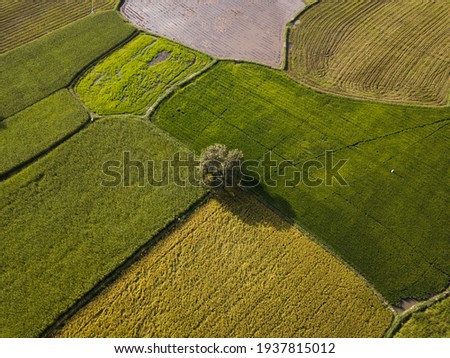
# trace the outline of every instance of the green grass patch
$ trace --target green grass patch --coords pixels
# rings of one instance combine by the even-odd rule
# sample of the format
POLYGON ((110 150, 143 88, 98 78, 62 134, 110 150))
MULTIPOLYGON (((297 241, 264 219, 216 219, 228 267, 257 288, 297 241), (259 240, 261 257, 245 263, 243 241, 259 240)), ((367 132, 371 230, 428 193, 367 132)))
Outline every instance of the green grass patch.
POLYGON ((91 9, 96 12, 114 9, 118 4, 119 0, 64 0, 28 1, 24 0, 18 1, 0 0, 0 21, 2 30, 0 33, 0 54, 26 43, 79 19, 87 16, 91 14, 91 9))
POLYGON ((48 97, 1 122, 0 135, 0 150, 2 154, 0 157, 0 175, 5 173, 29 160, 40 153, 48 149, 57 142, 73 132, 88 120, 89 116, 79 101, 72 96, 69 91, 64 89, 48 97))
POLYGON ((98 121, 70 139, 41 160, 18 174, 0 184, 0 204, 2 235, 0 321, 2 322, 0 337, 32 337, 37 335, 78 299, 177 216, 203 195, 203 190, 191 187, 183 188, 173 185, 157 187, 138 186, 137 169, 130 172, 130 186, 104 187, 101 182, 112 179, 102 174, 103 163, 110 160, 121 161, 124 151, 130 151, 133 160, 155 160, 155 178, 164 176, 159 161, 172 158, 174 152, 185 151, 184 147, 148 122, 138 120, 113 118, 98 121))
POLYGON ((76 90, 80 97, 91 109, 100 114, 120 114, 124 113, 137 114, 143 114, 167 89, 199 71, 211 62, 211 58, 206 55, 189 49, 165 39, 159 39, 146 35, 140 35, 122 48, 118 50, 96 65, 92 70, 85 74, 76 86, 76 90))
POLYGON ((124 21, 116 11, 109 11, 91 16, 76 22, 50 34, 0 56, 0 117, 6 118, 18 112, 62 88, 67 86, 77 73, 100 56, 130 36, 136 29, 124 21))
MULTIPOLYGON (((419 299, 441 290, 448 285, 450 266, 448 258, 450 251, 447 204, 449 199, 448 188, 442 181, 448 174, 448 162, 444 156, 449 135, 450 108, 421 108, 359 101, 317 93, 296 83, 281 72, 254 65, 226 62, 217 66, 162 104, 153 117, 160 126, 198 151, 210 144, 220 142, 232 148, 241 148, 248 159, 259 159, 269 150, 280 160, 291 160, 297 170, 309 159, 317 158, 322 162, 326 150, 335 150, 335 160, 348 159, 347 163, 340 172, 350 185, 309 187, 303 184, 292 187, 280 180, 276 187, 263 186, 261 191, 267 200, 310 232, 360 272, 392 303, 397 303, 402 298, 414 297, 419 299)), ((324 176, 323 170, 316 170, 313 174, 320 178, 324 176)), ((281 174, 274 170, 273 175, 282 180, 281 174)))
POLYGON ((415 313, 412 316, 402 327, 395 336, 395 338, 450 338, 450 297, 447 298, 435 304, 424 311, 415 313))

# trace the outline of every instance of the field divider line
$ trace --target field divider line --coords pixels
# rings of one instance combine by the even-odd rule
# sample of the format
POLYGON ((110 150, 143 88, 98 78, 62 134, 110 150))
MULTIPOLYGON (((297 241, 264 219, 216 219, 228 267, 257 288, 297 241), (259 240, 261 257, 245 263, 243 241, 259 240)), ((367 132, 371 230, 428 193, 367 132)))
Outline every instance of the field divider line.
POLYGON ((129 36, 101 55, 82 68, 78 72, 69 83, 67 87, 75 92, 75 86, 82 77, 92 68, 98 63, 103 60, 107 57, 127 44, 136 37, 141 32, 136 28, 129 36))
POLYGON ((421 301, 410 308, 401 313, 402 314, 395 313, 395 317, 391 325, 384 335, 384 338, 393 338, 394 336, 411 317, 416 313, 421 312, 443 300, 450 297, 450 285, 446 290, 432 297, 425 301, 421 301))
POLYGON ((322 0, 316 0, 316 2, 307 4, 304 0, 305 7, 303 8, 296 14, 288 22, 285 27, 284 42, 284 50, 282 55, 282 59, 281 70, 288 72, 289 66, 289 56, 290 44, 291 30, 295 27, 296 23, 304 14, 308 10, 318 5, 322 0))
POLYGON ((213 58, 212 61, 200 70, 187 77, 183 81, 176 83, 171 86, 159 96, 151 107, 145 112, 144 117, 151 121, 152 115, 156 112, 159 107, 164 101, 169 99, 179 90, 183 88, 192 83, 219 63, 219 60, 213 58))
MULTIPOLYGON (((82 68, 67 85, 56 89, 50 93, 46 96, 31 104, 11 114, 7 117, 2 119, 5 119, 11 117, 25 110, 26 109, 31 107, 37 103, 51 96, 62 89, 67 88, 69 91, 72 90, 75 92, 75 86, 79 79, 92 67, 99 61, 103 60, 105 58, 115 51, 119 49, 134 38, 140 32, 136 29, 131 35, 111 49, 97 58, 92 61, 87 65, 82 68)), ((93 112, 89 108, 89 113, 93 112)), ((78 97, 76 98, 81 101, 78 97)))
POLYGON ((114 9, 118 12, 119 12, 122 17, 123 17, 122 12, 121 14, 120 10, 125 4, 127 0, 116 0, 115 3, 115 7, 114 9))
POLYGON ((66 321, 72 317, 81 309, 98 296, 102 291, 113 283, 129 268, 147 254, 152 247, 173 232, 187 221, 196 210, 208 202, 213 195, 209 191, 204 194, 196 201, 189 206, 186 210, 182 212, 137 249, 127 258, 113 270, 103 278, 69 307, 66 311, 62 313, 37 336, 41 338, 46 338, 50 337, 62 327, 66 321))
POLYGON ((43 158, 49 154, 55 149, 88 127, 92 123, 92 117, 86 121, 71 132, 67 134, 55 142, 45 149, 34 155, 30 158, 26 160, 14 167, 1 174, 0 175, 0 182, 4 181, 19 173, 33 164, 43 158))
POLYGON ((392 306, 386 298, 357 270, 349 263, 335 250, 324 242, 316 238, 312 233, 301 226, 291 218, 287 216, 279 209, 269 202, 263 195, 264 194, 259 193, 254 189, 247 189, 243 188, 243 190, 249 192, 260 202, 264 205, 272 210, 279 215, 290 224, 296 228, 305 235, 305 237, 313 242, 330 254, 334 258, 346 268, 352 272, 370 289, 371 289, 380 300, 384 306, 388 308, 393 312, 395 312, 392 306))
MULTIPOLYGON (((363 207, 360 207, 351 202, 339 193, 334 193, 339 197, 345 202, 349 205, 353 207, 359 212, 365 215, 366 217, 374 222, 389 233, 392 237, 398 239, 397 241, 402 243, 406 246, 410 248, 412 252, 416 253, 417 257, 421 258, 424 262, 437 271, 441 273, 446 276, 450 275, 445 270, 440 267, 439 263, 433 261, 427 257, 426 253, 410 243, 408 240, 402 238, 401 236, 391 229, 385 226, 385 224, 378 218, 370 214, 363 209, 363 207)), ((414 286, 420 278, 413 283, 414 286)), ((390 260, 390 258, 383 261, 386 262, 390 260)))
POLYGON ((73 88, 72 87, 68 87, 68 90, 69 92, 72 96, 84 109, 89 115, 92 121, 99 118, 100 116, 96 113, 91 110, 80 98, 73 88))
MULTIPOLYGON (((292 30, 296 25, 296 24, 305 14, 309 10, 321 4, 322 0, 316 0, 316 2, 309 4, 298 13, 287 25, 285 44, 284 64, 283 69, 291 79, 300 84, 317 93, 330 95, 334 97, 346 98, 359 101, 363 101, 377 103, 385 103, 403 106, 412 106, 424 108, 444 108, 450 106, 450 92, 447 99, 448 100, 443 102, 431 101, 426 102, 410 100, 398 99, 374 98, 363 94, 365 93, 343 93, 338 90, 326 89, 317 85, 316 83, 305 77, 300 80, 295 78, 289 72, 289 59, 291 58, 289 48, 290 41, 292 30)), ((449 82, 449 86, 450 86, 450 79, 449 82)))
MULTIPOLYGON (((433 122, 417 125, 413 127, 406 128, 399 130, 374 137, 373 138, 363 139, 352 144, 347 145, 343 147, 338 148, 332 151, 334 153, 340 152, 340 151, 352 148, 357 147, 362 144, 370 143, 376 141, 380 139, 384 139, 389 137, 402 134, 411 131, 424 128, 435 125, 440 123, 444 123, 450 121, 450 118, 443 118, 445 119, 440 119, 433 122)), ((318 159, 325 156, 325 153, 320 155, 309 159, 310 160, 318 159)), ((439 128, 439 129, 432 133, 433 134, 446 126, 448 124, 445 124, 439 128)), ((296 166, 300 163, 295 163, 296 166)))

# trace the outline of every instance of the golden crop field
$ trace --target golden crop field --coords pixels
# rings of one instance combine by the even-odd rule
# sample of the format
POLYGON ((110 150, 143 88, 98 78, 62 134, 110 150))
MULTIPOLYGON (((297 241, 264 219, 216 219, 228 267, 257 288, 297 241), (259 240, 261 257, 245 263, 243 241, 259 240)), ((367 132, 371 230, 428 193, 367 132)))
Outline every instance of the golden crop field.
POLYGON ((381 337, 391 322, 392 314, 369 287, 354 273, 297 229, 247 194, 233 196, 226 194, 210 201, 195 212, 171 234, 156 243, 144 258, 135 264, 116 281, 67 322, 57 335, 62 337, 381 337))
POLYGON ((299 19, 290 36, 291 48, 289 55, 289 72, 294 78, 311 86, 328 92, 384 101, 414 103, 432 105, 446 105, 449 99, 450 89, 450 60, 448 56, 450 49, 450 0, 425 1, 417 0, 383 1, 346 1, 322 0, 319 4, 306 11, 299 19))

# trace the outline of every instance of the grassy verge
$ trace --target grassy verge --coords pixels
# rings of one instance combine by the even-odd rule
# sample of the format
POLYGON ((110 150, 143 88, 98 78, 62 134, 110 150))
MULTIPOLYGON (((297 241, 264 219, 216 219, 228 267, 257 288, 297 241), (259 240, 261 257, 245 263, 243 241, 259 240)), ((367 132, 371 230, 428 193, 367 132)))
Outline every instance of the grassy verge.
POLYGON ((28 44, 0 56, 0 117, 6 118, 18 112, 53 93, 69 84, 75 75, 100 56, 129 37, 135 30, 132 26, 124 22, 118 13, 114 11, 110 11, 90 16, 65 27, 28 44))
POLYGON ((148 35, 141 35, 103 60, 83 76, 75 88, 81 99, 94 111, 100 114, 142 114, 170 87, 202 69, 211 61, 210 57, 164 39, 157 39, 148 35))
POLYGON ((0 132, 0 150, 2 154, 0 158, 0 177, 6 173, 16 168, 50 147, 63 138, 76 130, 88 120, 89 116, 78 101, 70 94, 68 90, 61 90, 18 113, 4 120, 0 132))
POLYGON ((212 200, 192 214, 184 224, 154 246, 142 260, 136 263, 115 282, 70 320, 57 336, 66 337, 380 337, 390 322, 391 314, 361 279, 303 234, 248 194, 237 192, 233 198, 228 193, 212 200))
POLYGON ((450 338, 450 297, 447 297, 431 305, 431 304, 421 311, 413 313, 407 321, 403 324, 394 337, 399 338, 450 338))
POLYGON ((173 154, 185 148, 149 123, 140 120, 112 118, 97 121, 30 167, 0 184, 0 204, 2 235, 3 240, 0 311, 1 330, 0 337, 31 337, 36 336, 135 251, 149 240, 160 230, 202 196, 203 190, 190 187, 182 188, 173 184, 162 186, 140 185, 141 179, 136 168, 130 169, 129 186, 120 185, 115 187, 102 185, 112 177, 104 174, 102 168, 106 161, 116 160, 123 163, 123 151, 131 151, 132 160, 155 160, 154 175, 155 180, 167 177, 160 165, 161 160, 172 158, 173 154))
MULTIPOLYGON (((400 299, 410 297, 421 299, 440 291, 447 286, 450 270, 448 258, 450 247, 446 222, 450 220, 447 209, 448 195, 442 183, 448 169, 442 155, 446 150, 450 108, 422 108, 357 101, 317 93, 297 84, 282 73, 259 66, 226 62, 219 64, 191 84, 178 92, 159 107, 152 118, 163 128, 198 151, 217 141, 242 150, 248 159, 261 159, 264 153, 271 151, 275 159, 288 161, 286 176, 294 169, 299 172, 306 162, 317 159, 323 166, 326 149, 334 152, 334 166, 341 158, 348 162, 339 172, 349 185, 341 186, 334 180, 331 185, 309 186, 302 182, 294 184, 287 183, 282 171, 272 167, 273 178, 278 179, 276 187, 263 186, 263 196, 285 214, 311 233, 364 276, 392 303, 398 303, 400 299)), ((311 180, 325 179, 324 169, 311 169, 311 180)))

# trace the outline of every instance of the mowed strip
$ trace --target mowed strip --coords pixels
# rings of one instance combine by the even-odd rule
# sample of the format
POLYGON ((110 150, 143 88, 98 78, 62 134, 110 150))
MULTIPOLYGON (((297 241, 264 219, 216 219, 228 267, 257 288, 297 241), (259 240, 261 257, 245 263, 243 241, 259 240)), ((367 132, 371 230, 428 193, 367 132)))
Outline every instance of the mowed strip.
POLYGON ((448 297, 428 308, 422 312, 414 313, 410 319, 405 323, 395 336, 395 338, 450 338, 450 297, 448 297))
POLYGON ((103 60, 83 76, 75 88, 80 97, 91 109, 100 114, 120 114, 125 113, 142 114, 169 88, 199 71, 212 61, 208 56, 161 38, 157 39, 147 35, 141 35, 103 60))
POLYGON ((289 72, 295 79, 320 89, 334 93, 378 100, 397 102, 407 102, 431 105, 447 105, 450 93, 450 63, 449 59, 450 47, 450 1, 427 1, 417 0, 357 2, 353 1, 337 2, 333 0, 323 0, 303 14, 292 31, 290 37, 291 47, 289 53, 289 72))
POLYGON ((143 172, 139 173, 136 168, 124 169, 123 152, 129 150, 132 160, 146 162, 154 159, 153 174, 158 180, 169 175, 160 165, 161 161, 171 159, 175 153, 187 149, 147 122, 131 119, 111 118, 95 122, 31 166, 0 184, 0 224, 2 235, 0 314, 1 327, 0 337, 33 337, 38 335, 62 313, 164 227, 204 194, 199 188, 177 186, 173 184, 154 186, 141 186, 143 172), (117 173, 126 172, 117 186, 111 186, 112 176, 103 173, 104 163, 109 161, 117 173))
POLYGON ((3 53, 46 34, 72 22, 87 16, 91 14, 91 9, 95 12, 114 9, 117 4, 118 0, 67 0, 63 1, 59 0, 42 0, 34 1, 20 0, 16 1, 0 0, 0 53, 3 53))
POLYGON ((100 56, 130 36, 135 30, 131 25, 126 23, 116 11, 110 11, 87 17, 30 43, 0 56, 0 117, 6 118, 18 112, 64 87, 68 86, 77 73, 100 56))
POLYGON ((69 91, 65 89, 59 91, 22 111, 0 122, 0 151, 2 154, 0 157, 0 177, 7 172, 18 167, 32 158, 47 150, 65 137, 78 129, 89 120, 89 116, 79 101, 71 95, 69 91))
POLYGON ((280 67, 284 58, 284 52, 286 24, 291 19, 305 6, 302 0, 245 1, 239 0, 219 0, 209 1, 187 0, 154 0, 150 2, 146 0, 126 0, 121 7, 120 12, 134 24, 151 32, 183 44, 218 58, 252 61, 274 67, 280 67))
MULTIPOLYGON (((412 107, 359 101, 317 93, 296 83, 283 73, 260 66, 227 62, 219 64, 188 86, 178 92, 159 107, 153 118, 160 126, 198 151, 217 142, 242 150, 248 159, 262 159, 264 154, 271 151, 275 160, 284 161, 284 169, 272 167, 272 179, 278 180, 273 188, 268 181, 262 180, 264 197, 333 250, 359 271, 393 304, 407 297, 424 298, 447 287, 450 274, 449 214, 448 209, 449 191, 443 180, 448 174, 448 160, 444 157, 448 146, 450 108, 412 107), (315 159, 314 166, 325 166, 325 150, 334 151, 334 164, 328 160, 328 174, 341 158, 347 161, 339 172, 349 185, 345 186, 333 179, 332 185, 307 186, 305 182, 289 183, 293 169, 300 173, 305 163, 315 159)), ((311 181, 326 179, 324 169, 310 168, 311 181)))
POLYGON ((119 279, 72 318, 57 335, 61 337, 380 337, 389 325, 392 315, 370 288, 353 272, 295 228, 248 194, 239 191, 234 197, 225 194, 211 200, 197 211, 175 231, 152 247, 148 254, 133 266, 119 279))

